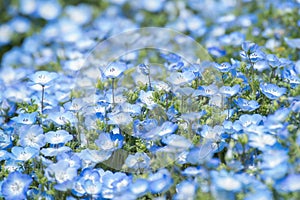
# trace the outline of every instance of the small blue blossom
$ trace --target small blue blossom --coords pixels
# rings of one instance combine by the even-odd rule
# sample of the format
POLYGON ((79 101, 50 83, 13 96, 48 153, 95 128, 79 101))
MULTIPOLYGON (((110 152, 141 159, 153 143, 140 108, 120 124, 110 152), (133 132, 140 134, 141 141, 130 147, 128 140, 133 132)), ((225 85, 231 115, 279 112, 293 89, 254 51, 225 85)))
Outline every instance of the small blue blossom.
POLYGON ((28 146, 31 147, 36 148, 38 149, 42 147, 46 144, 45 139, 45 137, 43 133, 43 129, 38 125, 33 125, 31 126, 25 126, 21 127, 19 136, 20 138, 20 145, 22 145, 24 147, 28 146))
POLYGON ((100 69, 103 74, 106 78, 117 78, 121 76, 123 72, 127 70, 127 65, 124 63, 118 62, 114 62, 110 64, 103 69, 102 68, 100 69))
POLYGON ((230 64, 230 63, 225 62, 220 64, 216 63, 215 62, 215 66, 214 64, 215 68, 216 68, 221 72, 226 73, 224 72, 228 72, 233 69, 234 69, 235 66, 230 64))
POLYGON ((18 117, 13 117, 11 120, 15 121, 17 123, 27 125, 31 125, 35 123, 36 122, 37 114, 38 113, 35 112, 31 113, 22 113, 17 116, 18 117))
POLYGON ((247 100, 242 98, 238 98, 238 99, 234 101, 242 111, 250 111, 250 112, 255 110, 259 108, 260 106, 258 102, 254 100, 247 100))
POLYGON ((174 72, 170 74, 170 75, 167 79, 169 82, 175 85, 183 85, 189 83, 193 80, 194 80, 196 76, 195 75, 193 72, 189 71, 184 71, 186 72, 174 72))
POLYGON ((122 147, 124 138, 122 135, 118 134, 113 134, 101 132, 97 140, 95 140, 95 144, 102 150, 109 151, 113 151, 122 147))
POLYGON ((170 173, 165 169, 160 169, 159 171, 155 173, 150 175, 148 178, 150 190, 150 192, 154 194, 159 193, 161 193, 165 191, 170 188, 173 183, 173 180, 170 173))
POLYGON ((142 153, 138 152, 133 155, 129 155, 126 159, 125 161, 125 165, 129 168, 135 170, 147 170, 150 166, 150 158, 146 153, 142 153))
POLYGON ((267 96, 268 98, 273 100, 276 99, 277 99, 286 93, 286 88, 280 87, 276 86, 278 85, 270 84, 266 84, 267 83, 263 84, 260 84, 260 88, 263 94, 267 96))
POLYGON ((38 71, 33 74, 29 76, 29 78, 32 82, 34 84, 38 84, 42 86, 47 86, 51 84, 54 80, 58 78, 58 74, 55 72, 39 71, 38 71))
POLYGON ((45 134, 45 140, 46 142, 54 145, 59 144, 64 144, 68 142, 73 139, 73 135, 69 134, 67 131, 63 130, 59 130, 55 131, 50 131, 45 134))
POLYGON ((1 189, 2 194, 4 198, 9 200, 20 199, 26 199, 26 193, 28 190, 28 189, 32 182, 32 178, 28 175, 27 174, 23 174, 17 171, 10 173, 7 178, 6 178, 2 184, 1 189))
POLYGON ((11 150, 12 154, 12 158, 16 160, 17 161, 28 161, 28 160, 37 156, 39 152, 39 150, 35 148, 31 147, 22 147, 14 146, 11 150))
POLYGON ((195 197, 197 189, 197 184, 195 182, 189 181, 183 181, 176 185, 176 194, 174 198, 175 199, 195 199, 195 197))
POLYGON ((149 189, 149 182, 147 180, 143 179, 137 179, 135 182, 130 185, 130 191, 136 195, 139 196, 141 196, 147 193, 149 189))
POLYGON ((222 86, 219 90, 221 94, 225 95, 225 97, 231 97, 237 94, 240 90, 240 85, 236 84, 238 85, 231 86, 233 87, 227 86, 222 86))

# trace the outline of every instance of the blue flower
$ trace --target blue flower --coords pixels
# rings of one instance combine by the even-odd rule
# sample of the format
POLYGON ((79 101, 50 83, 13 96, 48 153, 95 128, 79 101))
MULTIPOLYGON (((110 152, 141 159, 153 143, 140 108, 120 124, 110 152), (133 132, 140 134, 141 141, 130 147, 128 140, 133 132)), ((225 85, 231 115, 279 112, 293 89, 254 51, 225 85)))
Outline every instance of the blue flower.
POLYGON ((120 112, 116 113, 110 113, 106 116, 109 118, 108 124, 121 125, 127 125, 132 122, 132 118, 130 114, 131 113, 123 112, 120 112))
POLYGON ((298 48, 299 50, 300 48, 300 38, 289 39, 285 37, 284 40, 287 44, 288 46, 294 49, 298 48))
POLYGON ((273 100, 276 99, 277 99, 286 93, 286 88, 280 87, 276 86, 278 85, 270 84, 266 84, 267 83, 263 84, 260 84, 260 88, 263 94, 268 97, 268 98, 273 100))
POLYGON ((147 119, 143 121, 141 121, 138 119, 133 122, 133 136, 137 137, 141 137, 140 136, 145 134, 158 126, 158 122, 154 119, 147 119))
POLYGON ((63 160, 60 160, 59 162, 49 165, 45 170, 45 176, 49 179, 47 180, 55 182, 58 183, 53 187, 57 190, 62 191, 67 191, 67 190, 72 188, 73 184, 73 180, 77 177, 77 169, 75 168, 70 167, 69 163, 63 160))
POLYGON ((32 182, 32 178, 28 175, 27 174, 23 174, 17 171, 10 173, 7 178, 2 184, 1 191, 4 198, 8 200, 22 199, 26 199, 26 192, 27 192, 29 187, 32 182))
POLYGON ((0 150, 0 161, 9 159, 10 157, 11 159, 11 154, 8 152, 4 150, 0 150))
POLYGON ((126 159, 125 161, 125 165, 129 168, 135 170, 147 170, 150 166, 150 158, 146 153, 140 152, 138 152, 133 155, 129 155, 126 159))
POLYGON ((242 111, 250 111, 250 112, 255 110, 259 108, 260 106, 258 102, 254 100, 247 100, 242 98, 238 98, 238 99, 234 101, 242 111))
POLYGON ((98 139, 95 140, 95 144, 102 150, 107 151, 113 151, 122 147, 124 139, 124 137, 122 135, 118 134, 113 134, 101 132, 98 138, 98 139))
POLYGON ((77 119, 73 113, 69 111, 62 112, 58 112, 54 110, 49 110, 48 113, 49 113, 47 118, 52 121, 56 123, 56 124, 61 126, 64 125, 69 124, 67 123, 73 124, 77 123, 77 119))
POLYGON ((60 15, 61 11, 61 7, 59 3, 55 0, 46 0, 48 1, 38 2, 37 13, 40 17, 46 20, 53 20, 57 18, 60 15))
POLYGON ((231 97, 237 94, 240 90, 240 85, 236 84, 238 85, 234 85, 233 87, 227 86, 223 86, 219 89, 220 93, 226 96, 227 97, 231 97))
POLYGON ((131 178, 129 177, 124 173, 119 172, 113 173, 109 171, 106 171, 103 175, 102 177, 103 185, 101 193, 104 198, 112 199, 113 198, 117 195, 128 190, 131 180, 131 178))
POLYGON ((103 69, 102 68, 100 69, 103 74, 106 78, 116 78, 120 77, 123 73, 123 72, 127 70, 127 65, 125 63, 119 62, 114 62, 110 64, 103 69))
POLYGON ((38 125, 33 125, 31 126, 25 126, 21 127, 19 136, 20 138, 20 145, 22 145, 24 147, 28 146, 31 147, 36 148, 38 149, 42 147, 46 144, 45 139, 45 137, 43 133, 43 129, 38 125))
POLYGON ((151 109, 150 110, 154 108, 154 106, 155 108, 157 104, 154 102, 153 97, 153 91, 144 92, 143 90, 141 91, 140 92, 139 99, 140 99, 142 103, 146 104, 147 108, 151 109))
POLYGON ((195 182, 189 181, 183 181, 176 185, 176 194, 174 198, 175 200, 186 199, 195 199, 195 197, 197 190, 197 184, 195 182))
POLYGON ((146 133, 140 136, 140 137, 148 140, 153 139, 159 137, 166 136, 173 133, 178 129, 178 125, 174 123, 167 121, 166 121, 160 126, 158 126, 146 133))
POLYGON ((167 169, 160 169, 159 171, 153 174, 149 175, 148 180, 149 182, 150 192, 154 194, 158 193, 162 193, 166 191, 171 187, 173 183, 173 179, 172 179, 171 175, 167 169))
POLYGON ((130 185, 130 191, 134 194, 140 197, 141 196, 147 193, 149 189, 149 182, 147 180, 143 179, 137 179, 135 182, 130 185))
POLYGON ((167 81, 168 81, 173 84, 176 85, 183 85, 189 83, 196 78, 195 74, 193 72, 189 71, 184 71, 186 72, 172 72, 168 78, 167 77, 167 81))
POLYGON ((18 161, 27 161, 32 158, 33 158, 38 155, 39 151, 38 149, 31 147, 22 147, 14 146, 11 150, 12 154, 14 159, 18 161))
POLYGON ((33 83, 34 84, 38 84, 42 86, 47 86, 51 84, 54 80, 58 78, 58 74, 55 72, 42 71, 38 71, 33 74, 29 76, 29 78, 33 83))
POLYGON ((212 85, 206 86, 199 86, 199 87, 193 94, 193 96, 203 96, 210 97, 217 93, 219 90, 217 86, 213 84, 212 85))
POLYGON ((275 188, 279 191, 286 193, 295 192, 299 192, 300 190, 300 181, 299 183, 300 178, 300 174, 291 174, 279 181, 275 184, 275 188))
POLYGON ((64 130, 58 130, 56 131, 50 131, 45 134, 45 140, 46 142, 54 145, 59 144, 64 144, 72 140, 73 139, 73 135, 69 134, 70 133, 64 130))
POLYGON ((81 166, 81 161, 80 157, 72 152, 63 152, 59 154, 58 154, 56 158, 58 162, 62 160, 68 162, 70 167, 77 169, 79 169, 81 166))
POLYGON ((0 149, 5 149, 11 146, 12 144, 12 138, 10 134, 3 132, 3 130, 0 130, 0 149))
POLYGON ((37 112, 32 112, 34 113, 22 113, 17 116, 18 117, 14 117, 10 120, 17 122, 16 123, 28 125, 34 124, 36 122, 37 112))

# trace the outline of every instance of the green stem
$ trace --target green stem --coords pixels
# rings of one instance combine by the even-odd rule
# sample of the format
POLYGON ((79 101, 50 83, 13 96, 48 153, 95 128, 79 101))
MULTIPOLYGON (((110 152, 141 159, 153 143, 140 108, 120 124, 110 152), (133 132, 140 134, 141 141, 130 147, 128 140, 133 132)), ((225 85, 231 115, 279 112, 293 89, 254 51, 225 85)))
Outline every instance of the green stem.
POLYGON ((114 78, 112 78, 112 98, 113 104, 112 104, 114 108, 115 103, 115 99, 114 90, 114 78))
POLYGON ((43 115, 44 103, 43 105, 44 97, 45 87, 46 86, 42 85, 42 92, 41 105, 41 112, 43 115))

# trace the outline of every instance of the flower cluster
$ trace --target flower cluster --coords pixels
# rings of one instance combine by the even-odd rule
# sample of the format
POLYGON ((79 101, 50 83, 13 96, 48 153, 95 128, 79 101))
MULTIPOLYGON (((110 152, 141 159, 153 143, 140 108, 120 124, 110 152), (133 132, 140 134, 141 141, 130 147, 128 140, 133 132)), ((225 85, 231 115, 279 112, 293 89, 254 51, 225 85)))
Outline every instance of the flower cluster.
MULTIPOLYGON (((299 21, 300 7, 299 1, 204 1, 200 3, 194 0, 182 1, 153 0, 149 1, 107 0, 96 3, 75 3, 71 5, 64 1, 50 0, 20 0, 8 5, 0 29, 0 61, 0 199, 208 199, 247 199, 299 199, 300 185, 300 54, 299 21), (125 30, 147 26, 163 26, 188 34, 205 47, 212 59, 192 63, 182 55, 162 50, 136 50, 107 61, 110 64, 97 63, 97 55, 86 63, 87 56, 97 43, 125 30), (92 68, 83 69, 87 63, 92 64, 92 68)), ((163 43, 163 35, 159 38, 152 38, 154 43, 163 43)))

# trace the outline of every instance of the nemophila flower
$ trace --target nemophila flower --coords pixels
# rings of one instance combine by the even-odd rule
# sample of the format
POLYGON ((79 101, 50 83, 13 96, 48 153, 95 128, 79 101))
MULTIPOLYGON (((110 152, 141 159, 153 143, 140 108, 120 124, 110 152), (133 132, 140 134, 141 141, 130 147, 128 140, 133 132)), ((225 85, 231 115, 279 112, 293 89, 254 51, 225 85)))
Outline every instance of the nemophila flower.
POLYGON ((88 23, 92 18, 92 7, 86 4, 78 4, 77 6, 69 5, 65 8, 65 11, 67 15, 71 20, 76 22, 78 24, 82 25, 88 23))
POLYGON ((188 153, 186 157, 186 161, 189 163, 194 164, 201 164, 210 160, 215 152, 219 150, 219 148, 217 144, 211 140, 206 140, 208 141, 205 141, 199 146, 192 148, 188 153))
POLYGON ((257 114, 250 115, 246 114, 239 116, 239 120, 236 120, 233 125, 233 129, 238 132, 244 130, 242 129, 250 126, 253 125, 260 125, 263 119, 263 117, 261 115, 257 114))
POLYGON ((142 135, 140 135, 141 138, 148 139, 153 139, 159 137, 166 136, 173 133, 178 129, 178 125, 176 123, 168 122, 170 121, 166 121, 160 126, 158 126, 153 129, 152 129, 148 132, 142 135))
POLYGON ((224 132, 224 130, 222 126, 217 125, 213 127, 207 126, 209 125, 205 125, 203 126, 202 127, 202 132, 201 130, 200 135, 206 139, 214 140, 218 141, 222 139, 222 135, 224 132))
POLYGON ((265 121, 264 122, 264 126, 267 127, 268 131, 271 133, 276 134, 276 130, 283 128, 285 125, 285 123, 284 123, 286 119, 289 115, 291 111, 291 109, 289 108, 279 108, 275 113, 268 115, 265 121))
POLYGON ((2 184, 1 188, 1 192, 4 198, 9 200, 20 199, 26 199, 26 194, 32 182, 32 178, 28 175, 27 174, 23 174, 20 172, 16 171, 11 173, 7 177, 2 184))
POLYGON ((145 0, 143 0, 141 1, 139 6, 143 9, 147 10, 145 11, 153 12, 157 12, 161 11, 164 7, 166 1, 164 0, 155 0, 150 2, 145 0))
POLYGON ((159 91, 163 91, 168 92, 171 90, 171 86, 167 83, 163 81, 153 81, 152 83, 152 87, 157 90, 159 91))
POLYGON ((88 168, 87 168, 82 171, 73 185, 72 189, 72 193, 79 197, 81 197, 85 195, 99 195, 101 191, 102 187, 102 183, 100 175, 104 173, 104 171, 103 170, 99 170, 88 168))
POLYGON ((11 146, 12 144, 12 135, 10 133, 6 133, 2 130, 0 130, 0 149, 5 149, 11 146))
POLYGON ((80 158, 82 162, 82 168, 93 168, 97 163, 102 162, 110 158, 112 154, 112 151, 96 150, 91 150, 87 148, 78 153, 77 154, 80 158))
POLYGON ((229 86, 222 86, 219 90, 220 93, 224 95, 226 96, 224 97, 231 97, 237 94, 240 90, 240 85, 237 84, 231 87, 229 86))
POLYGON ((130 113, 123 112, 120 112, 116 113, 108 113, 107 116, 109 119, 108 124, 121 125, 127 125, 132 122, 132 118, 130 114, 130 113))
POLYGON ((289 47, 296 49, 296 48, 300 49, 300 38, 289 39, 285 37, 284 40, 289 47))
POLYGON ((257 62, 256 61, 253 65, 253 68, 258 71, 261 72, 265 70, 270 68, 270 67, 267 61, 265 60, 261 60, 257 62))
POLYGON ((139 115, 141 112, 141 106, 136 104, 131 104, 126 102, 124 103, 123 103, 119 105, 120 107, 120 109, 122 112, 129 113, 133 116, 139 115))
POLYGON ((154 119, 146 119, 143 121, 138 120, 140 119, 136 119, 133 123, 133 136, 138 137, 139 137, 144 134, 145 134, 158 126, 158 122, 154 119))
POLYGON ((199 86, 197 90, 195 90, 195 93, 194 91, 193 96, 203 96, 210 97, 217 93, 219 90, 217 86, 213 84, 212 85, 206 86, 199 86))
POLYGON ((197 189, 197 184, 195 182, 189 181, 183 181, 176 185, 176 195, 174 197, 175 200, 184 199, 195 199, 195 197, 197 189))
POLYGON ((75 168, 70 167, 68 162, 62 160, 48 166, 45 170, 45 175, 49 181, 56 182, 56 186, 55 184, 54 187, 56 190, 63 191, 67 191, 67 190, 72 188, 73 184, 73 180, 77 177, 77 169, 75 168))
POLYGON ((138 170, 147 170, 150 166, 150 158, 146 153, 142 152, 138 152, 133 155, 129 155, 126 159, 125 162, 125 166, 129 168, 129 169, 138 170))
POLYGON ((131 192, 139 197, 147 193, 149 189, 149 182, 145 179, 136 179, 138 180, 134 180, 136 181, 130 184, 130 190, 131 192))
POLYGON ((279 67, 281 64, 280 60, 278 59, 276 55, 272 54, 268 54, 266 57, 266 61, 267 60, 269 65, 273 68, 279 67))
POLYGON ((256 62, 264 59, 265 55, 260 49, 258 45, 254 43, 246 41, 246 42, 243 43, 242 46, 243 51, 240 52, 240 55, 244 60, 252 62, 256 62))
POLYGON ((122 147, 124 139, 124 137, 120 134, 113 134, 101 132, 97 140, 95 140, 95 144, 102 150, 109 151, 113 151, 122 147))
POLYGON ((242 98, 238 98, 238 99, 234 101, 242 111, 250 111, 250 112, 255 110, 259 108, 260 106, 258 102, 254 100, 247 100, 242 98))
POLYGON ((129 177, 124 173, 119 172, 113 173, 109 171, 106 171, 102 176, 102 181, 103 185, 101 193, 102 197, 106 198, 111 199, 126 191, 128 188, 130 184, 131 180, 131 178, 129 177))
POLYGON ((143 64, 138 65, 139 68, 142 73, 143 74, 148 76, 150 73, 150 69, 148 64, 147 64, 141 63, 143 64))
POLYGON ((32 112, 34 113, 20 113, 17 117, 13 117, 11 120, 19 124, 30 125, 35 123, 36 121, 37 116, 37 112, 32 112))
POLYGON ((282 87, 278 87, 277 85, 264 83, 265 84, 261 83, 263 84, 260 84, 260 88, 262 92, 267 98, 272 99, 272 100, 277 99, 286 93, 287 89, 282 87))
MULTIPOLYGON (((70 147, 66 146, 60 146, 56 147, 53 147, 43 148, 39 151, 45 156, 52 157, 52 156, 56 156, 61 153, 66 152, 72 151, 72 149, 70 147)), ((55 145, 50 145, 53 146, 55 145)))
POLYGON ((161 193, 166 191, 172 186, 173 182, 173 180, 170 173, 167 169, 160 169, 159 171, 153 174, 150 174, 148 178, 149 184, 149 188, 151 193, 155 194, 157 193, 161 193))
POLYGON ((188 149, 193 146, 191 141, 186 138, 183 136, 175 134, 170 134, 172 135, 168 135, 165 137, 163 137, 162 142, 167 145, 173 149, 177 151, 182 151, 188 149))
POLYGON ((58 74, 55 72, 42 71, 38 71, 33 74, 29 76, 29 78, 32 82, 34 84, 38 84, 42 86, 47 86, 51 84, 54 80, 58 78, 58 74))
POLYGON ((219 38, 220 42, 224 45, 225 45, 229 46, 227 45, 240 46, 245 40, 245 35, 243 33, 239 32, 232 32, 232 33, 225 35, 224 35, 219 38))
POLYGON ((183 85, 189 83, 196 78, 195 74, 193 72, 189 71, 184 71, 186 72, 172 72, 168 78, 167 77, 167 81, 168 81, 173 84, 177 86, 179 85, 183 85))
POLYGON ((69 111, 64 111, 60 112, 55 110, 48 110, 47 113, 48 114, 47 119, 48 119, 56 123, 56 124, 61 126, 64 125, 69 124, 67 123, 73 124, 77 123, 77 119, 73 113, 69 111))
POLYGON ((65 103, 64 106, 65 110, 70 111, 78 112, 79 111, 85 106, 85 103, 83 99, 72 99, 72 101, 65 103))
POLYGON ((216 46, 212 46, 214 47, 210 47, 207 49, 209 53, 210 54, 215 57, 217 58, 225 56, 227 52, 225 52, 227 51, 216 46))
POLYGON ((64 144, 72 140, 73 139, 73 135, 69 134, 70 133, 64 130, 58 130, 56 131, 50 131, 46 133, 45 134, 45 142, 55 145, 58 144, 64 144))
POLYGON ((20 142, 20 146, 21 145, 24 147, 28 146, 31 147, 38 149, 42 147, 46 144, 45 139, 45 137, 43 133, 43 129, 38 125, 34 125, 30 126, 26 125, 27 126, 22 126, 19 131, 20 142))
POLYGON ((72 152, 63 152, 59 154, 56 157, 56 158, 58 162, 62 160, 67 162, 69 163, 69 167, 73 168, 78 169, 81 167, 81 162, 80 157, 72 152))
POLYGON ((181 61, 181 57, 179 55, 172 53, 167 54, 163 53, 161 53, 160 56, 168 62, 171 63, 175 63, 181 61))
POLYGON ((11 154, 5 150, 0 150, 0 161, 9 159, 10 157, 11 159, 11 154))
POLYGON ((275 188, 279 191, 283 193, 297 192, 300 191, 300 184, 299 180, 300 178, 300 174, 291 174, 279 181, 275 184, 275 188))
POLYGON ((235 66, 230 64, 231 63, 225 62, 220 64, 216 63, 215 62, 215 66, 214 64, 215 68, 216 68, 221 72, 225 73, 230 71, 230 70, 234 69, 235 66))
POLYGON ((100 68, 101 71, 106 78, 117 78, 121 76, 123 72, 127 70, 127 65, 124 63, 118 62, 114 62, 112 63, 107 66, 103 68, 100 68))
POLYGON ((250 125, 252 126, 248 127, 245 129, 244 130, 247 134, 249 139, 249 143, 248 141, 249 146, 256 148, 262 151, 267 150, 265 149, 270 149, 277 141, 275 137, 275 136, 265 132, 264 127, 265 126, 250 125))
POLYGON ((21 147, 15 146, 11 149, 12 157, 12 158, 18 161, 27 161, 32 158, 33 158, 38 155, 39 151, 38 149, 31 147, 21 147))
POLYGON ((142 90, 140 92, 139 98, 142 103, 146 104, 147 108, 149 109, 153 109, 157 104, 154 102, 153 91, 150 91, 146 92, 142 90))
POLYGON ((289 165, 288 161, 289 157, 286 150, 278 149, 280 150, 270 150, 264 151, 264 154, 262 154, 262 161, 260 165, 260 169, 265 173, 261 174, 261 175, 264 180, 278 180, 284 177, 288 171, 289 165))
POLYGON ((10 21, 9 22, 10 25, 16 33, 21 33, 19 34, 25 33, 29 30, 31 25, 29 20, 27 18, 19 17, 15 17, 10 21))

